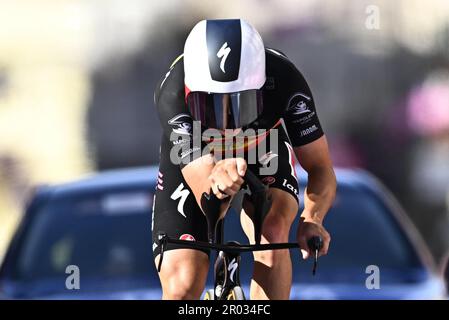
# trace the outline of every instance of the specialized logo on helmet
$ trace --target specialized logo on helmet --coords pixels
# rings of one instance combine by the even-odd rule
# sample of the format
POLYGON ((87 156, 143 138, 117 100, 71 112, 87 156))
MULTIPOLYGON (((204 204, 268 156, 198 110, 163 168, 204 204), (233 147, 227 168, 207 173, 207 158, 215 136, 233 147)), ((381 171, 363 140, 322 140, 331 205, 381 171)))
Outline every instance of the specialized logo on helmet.
POLYGON ((191 119, 191 115, 184 113, 182 113, 177 115, 169 120, 168 119, 168 124, 172 126, 172 129, 174 133, 185 135, 191 135, 192 127, 190 123, 191 119))
MULTIPOLYGON (((242 34, 241 21, 238 19, 229 19, 227 20, 207 20, 206 29, 206 42, 208 65, 211 80, 221 82, 229 82, 238 80, 241 77, 246 77, 246 74, 239 74, 240 66, 240 61, 242 57, 242 34)), ((198 70, 192 70, 192 72, 198 73, 198 70)), ((215 91, 213 90, 201 90, 204 91, 215 91)), ((247 76, 254 76, 252 73, 247 76)), ((197 50, 196 47, 191 50, 197 50)), ((235 92, 240 90, 231 90, 235 92)))
POLYGON ((231 48, 229 47, 227 42, 225 42, 222 46, 217 53, 217 57, 220 58, 221 58, 220 67, 220 69, 224 72, 222 73, 226 73, 225 69, 224 68, 226 60, 227 59, 230 52, 231 52, 231 48))

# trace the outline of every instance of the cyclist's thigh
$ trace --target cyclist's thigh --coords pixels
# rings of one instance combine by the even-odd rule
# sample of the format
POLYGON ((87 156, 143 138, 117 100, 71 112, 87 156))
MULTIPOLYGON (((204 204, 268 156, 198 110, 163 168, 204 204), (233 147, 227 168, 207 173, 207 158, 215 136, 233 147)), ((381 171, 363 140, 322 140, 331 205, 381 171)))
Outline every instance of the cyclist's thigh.
MULTIPOLYGON (((203 213, 197 204, 192 192, 183 178, 179 167, 165 161, 162 156, 158 176, 158 182, 154 200, 152 221, 153 255, 157 266, 161 249, 157 242, 157 237, 160 232, 166 233, 171 238, 195 241, 207 241, 207 224, 203 213)), ((159 275, 164 292, 176 290, 181 291, 204 286, 207 275, 209 263, 209 252, 205 250, 185 249, 173 244, 167 244, 164 250, 163 264, 159 275), (175 289, 173 286, 181 287, 175 289)))
MULTIPOLYGON (((166 233, 169 237, 179 239, 195 241, 207 241, 207 223, 204 215, 199 207, 191 190, 183 178, 180 168, 165 159, 161 153, 161 161, 158 176, 158 182, 154 199, 153 210, 152 225, 153 254, 155 258, 160 252, 160 248, 157 244, 157 239, 158 233, 166 233)), ((170 251, 181 247, 174 244, 168 244, 164 251, 170 251)), ((204 250, 203 253, 209 254, 208 250, 204 250)))

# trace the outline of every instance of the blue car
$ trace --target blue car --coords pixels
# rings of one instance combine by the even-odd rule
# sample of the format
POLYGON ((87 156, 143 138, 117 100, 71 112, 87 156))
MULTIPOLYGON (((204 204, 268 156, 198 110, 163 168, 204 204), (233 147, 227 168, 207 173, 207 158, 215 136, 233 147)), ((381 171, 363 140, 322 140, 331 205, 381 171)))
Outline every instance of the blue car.
MULTIPOLYGON (((161 299, 160 285, 152 258, 151 221, 153 195, 156 185, 157 167, 108 171, 70 183, 39 188, 26 210, 22 221, 10 245, 0 270, 0 299, 161 299)), ((301 260, 298 250, 291 251, 293 266, 293 284, 290 299, 435 299, 444 298, 446 294, 443 278, 437 274, 430 255, 419 236, 389 192, 371 175, 363 171, 336 169, 338 188, 336 200, 325 221, 325 225, 333 237, 328 256, 320 258, 316 276, 312 276, 312 262, 301 260)), ((228 226, 240 225, 237 212, 230 212, 226 218, 225 227, 225 239, 248 243, 242 229, 228 226)), ((241 274, 243 286, 248 295, 252 270, 251 253, 244 253, 241 274)), ((307 177, 300 172, 300 185, 303 192, 307 177)), ((298 217, 291 231, 291 242, 295 239, 298 217)), ((208 281, 208 288, 212 285, 212 269, 208 281)))

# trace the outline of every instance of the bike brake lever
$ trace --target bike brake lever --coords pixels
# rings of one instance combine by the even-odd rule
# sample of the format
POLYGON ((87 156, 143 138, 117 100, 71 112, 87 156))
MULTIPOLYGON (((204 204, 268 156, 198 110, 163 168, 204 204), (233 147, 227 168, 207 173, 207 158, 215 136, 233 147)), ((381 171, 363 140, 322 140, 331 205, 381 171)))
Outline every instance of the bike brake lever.
POLYGON ((323 241, 321 237, 317 236, 314 236, 308 240, 307 244, 310 250, 314 252, 314 263, 312 271, 312 275, 315 276, 318 262, 318 254, 321 249, 323 245, 323 241))

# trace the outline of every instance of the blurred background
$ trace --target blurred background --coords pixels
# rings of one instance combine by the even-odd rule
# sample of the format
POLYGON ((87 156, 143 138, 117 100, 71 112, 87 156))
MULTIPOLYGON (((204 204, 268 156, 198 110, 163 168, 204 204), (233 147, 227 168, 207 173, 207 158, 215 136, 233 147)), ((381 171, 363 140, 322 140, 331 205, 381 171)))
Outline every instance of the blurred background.
POLYGON ((0 261, 34 186, 72 180, 91 172, 114 168, 157 164, 161 131, 153 103, 153 93, 155 84, 182 50, 186 36, 197 21, 209 18, 244 18, 256 27, 263 37, 266 46, 281 50, 293 61, 308 81, 314 94, 318 112, 329 141, 335 166, 366 168, 382 180, 402 203, 438 261, 449 247, 449 2, 444 0, 346 0, 281 0, 214 1, 178 0, 153 1, 141 0, 2 0, 0 4, 0 261))

